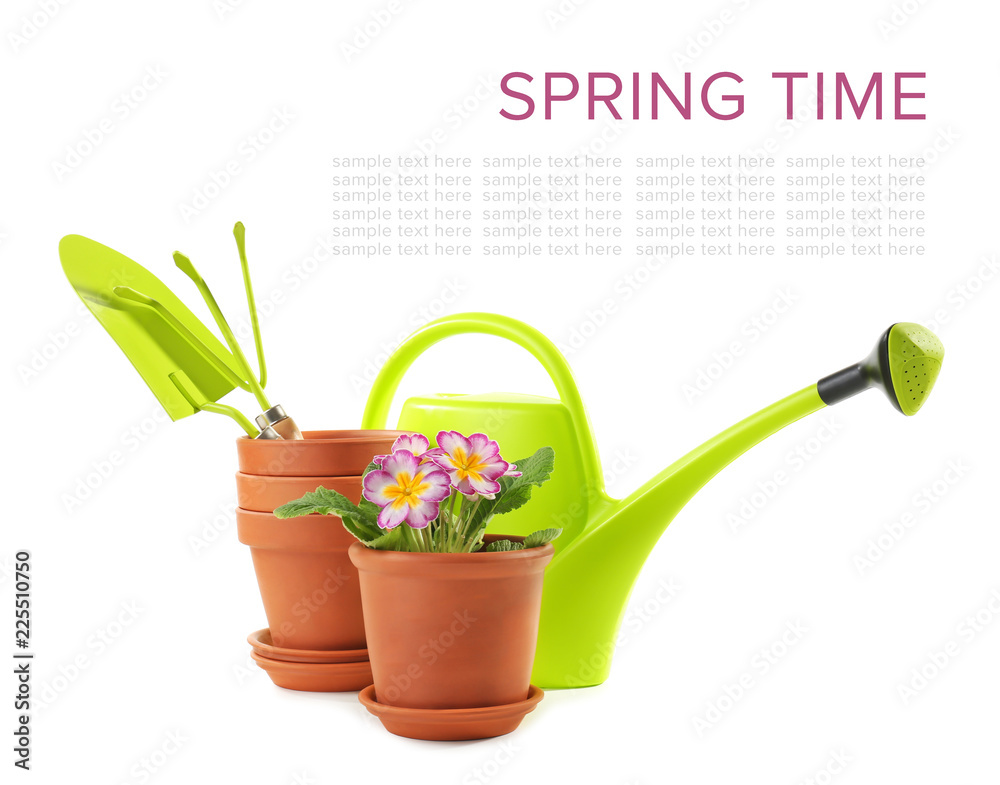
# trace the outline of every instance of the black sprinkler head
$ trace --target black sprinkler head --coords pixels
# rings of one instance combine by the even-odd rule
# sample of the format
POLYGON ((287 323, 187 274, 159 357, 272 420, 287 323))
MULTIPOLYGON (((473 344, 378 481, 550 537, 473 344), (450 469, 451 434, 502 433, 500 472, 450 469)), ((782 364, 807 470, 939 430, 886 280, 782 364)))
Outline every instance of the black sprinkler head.
POLYGON ((943 345, 934 333, 922 326, 914 323, 895 323, 883 333, 871 354, 860 362, 826 377, 818 382, 818 392, 824 403, 831 405, 872 387, 882 390, 896 409, 909 417, 919 411, 930 392, 939 374, 944 355, 943 345))

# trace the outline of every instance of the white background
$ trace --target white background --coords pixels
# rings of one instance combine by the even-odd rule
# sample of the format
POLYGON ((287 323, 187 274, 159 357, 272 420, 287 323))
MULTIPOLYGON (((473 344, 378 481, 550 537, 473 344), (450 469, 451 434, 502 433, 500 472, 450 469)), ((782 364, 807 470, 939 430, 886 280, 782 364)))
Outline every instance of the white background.
MULTIPOLYGON (((999 589, 996 484, 997 285, 976 272, 996 251, 996 6, 985 2, 908 2, 895 31, 879 30, 897 7, 887 2, 696 4, 585 2, 577 6, 518 1, 496 4, 409 2, 348 62, 343 47, 383 4, 245 1, 223 15, 210 0, 164 3, 68 2, 25 44, 10 41, 45 3, 11 0, 2 12, 3 186, 0 198, 4 292, 5 513, 1 618, 10 618, 13 552, 33 552, 36 712, 32 778, 40 782, 472 782, 478 769, 491 782, 797 782, 816 775, 845 783, 988 781, 995 778, 1000 620, 993 616, 969 641, 959 627, 999 589), (731 20, 687 69, 700 76, 733 69, 746 79, 747 111, 739 121, 625 121, 613 154, 738 153, 774 137, 783 155, 920 153, 944 132, 958 137, 928 170, 929 254, 920 260, 691 259, 664 267, 570 359, 590 411, 613 494, 623 496, 676 457, 737 419, 863 356, 889 323, 948 317, 937 329, 949 352, 937 390, 917 418, 903 418, 874 392, 830 410, 841 430, 736 534, 726 519, 821 429, 820 417, 804 420, 755 449, 712 482, 678 517, 650 558, 633 594, 626 632, 606 685, 550 694, 512 737, 472 743, 434 744, 391 737, 348 695, 298 694, 279 690, 249 661, 245 635, 264 624, 250 560, 232 521, 235 426, 208 414, 171 424, 103 330, 86 316, 58 266, 57 240, 75 231, 110 245, 150 268, 192 303, 195 295, 168 257, 178 247, 198 262, 228 314, 244 312, 231 225, 245 221, 258 296, 287 298, 263 319, 274 396, 307 428, 356 427, 366 395, 349 381, 415 325, 452 281, 465 291, 448 311, 489 310, 521 317, 564 344, 639 260, 628 256, 606 263, 337 262, 303 276, 295 271, 329 229, 331 156, 409 152, 436 128, 444 132, 441 154, 568 153, 595 141, 604 126, 580 120, 509 122, 499 118, 498 76, 509 71, 654 71, 676 78, 675 54, 727 8, 731 20), (811 121, 784 135, 782 92, 771 70, 927 71, 926 122, 811 121), (295 120, 204 212, 186 223, 178 209, 279 108, 295 120), (700 399, 688 403, 681 391, 786 287, 799 299, 700 399), (855 561, 951 463, 969 467, 869 571, 859 574, 855 561), (105 116, 115 130, 61 181, 52 167, 105 116), (917 696, 905 703, 897 689, 953 639, 960 650, 917 696), (755 684, 703 735, 694 726, 745 672, 755 684), (114 112, 114 101, 159 66, 163 81, 127 118, 114 112), (67 505, 66 497, 116 449, 125 458, 83 503, 67 505), (753 663, 795 621, 808 630, 765 675, 753 663), (177 754, 156 756, 173 731, 184 737, 177 754), (140 609, 123 631, 115 625, 125 603, 140 609), (610 470, 616 451, 629 456, 626 470, 610 470), (956 295, 959 284, 977 289, 971 300, 956 295), (456 123, 455 103, 474 107, 456 123), (664 581, 680 588, 665 604, 664 581)), ((414 369, 402 392, 511 390, 550 394, 551 385, 525 355, 496 341, 442 344, 414 369), (482 363, 452 359, 472 347, 482 363)), ((0 721, 8 750, 15 711, 5 698, 0 721)))

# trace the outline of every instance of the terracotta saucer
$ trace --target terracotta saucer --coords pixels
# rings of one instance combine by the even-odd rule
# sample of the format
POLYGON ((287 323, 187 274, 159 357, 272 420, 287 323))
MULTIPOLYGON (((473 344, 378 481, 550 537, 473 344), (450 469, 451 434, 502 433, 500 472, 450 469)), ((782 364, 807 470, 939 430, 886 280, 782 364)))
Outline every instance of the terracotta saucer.
POLYGON ((371 667, 369 661, 337 663, 309 663, 289 662, 262 657, 252 650, 251 657, 268 675, 274 684, 285 689, 315 692, 349 692, 359 690, 373 682, 371 667))
POLYGON ((324 664, 339 663, 351 663, 367 661, 369 657, 367 649, 341 650, 311 650, 286 648, 275 646, 272 641, 269 628, 264 628, 250 634, 247 638, 255 653, 262 657, 286 662, 324 664))
POLYGON ((396 735, 417 739, 441 741, 483 739, 507 734, 516 729, 526 714, 532 711, 545 694, 540 688, 531 685, 526 700, 501 706, 460 709, 415 709, 389 706, 377 702, 373 683, 359 692, 359 699, 368 711, 379 719, 387 730, 396 735))

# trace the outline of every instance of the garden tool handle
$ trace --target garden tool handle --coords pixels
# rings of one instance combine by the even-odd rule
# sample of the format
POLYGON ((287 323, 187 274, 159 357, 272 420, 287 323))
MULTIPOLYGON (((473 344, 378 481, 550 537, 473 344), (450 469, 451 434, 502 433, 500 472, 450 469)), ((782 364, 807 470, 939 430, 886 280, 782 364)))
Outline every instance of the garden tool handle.
POLYGON ((362 429, 381 429, 386 427, 390 409, 402 377, 416 359, 425 351, 443 339, 462 334, 486 334, 506 339, 524 348, 540 362, 552 380, 560 398, 570 415, 579 447, 587 487, 603 489, 603 476, 588 416, 568 363, 554 343, 538 330, 516 319, 492 313, 474 312, 446 316, 430 322, 414 331, 390 356, 377 375, 368 399, 362 421, 362 429))

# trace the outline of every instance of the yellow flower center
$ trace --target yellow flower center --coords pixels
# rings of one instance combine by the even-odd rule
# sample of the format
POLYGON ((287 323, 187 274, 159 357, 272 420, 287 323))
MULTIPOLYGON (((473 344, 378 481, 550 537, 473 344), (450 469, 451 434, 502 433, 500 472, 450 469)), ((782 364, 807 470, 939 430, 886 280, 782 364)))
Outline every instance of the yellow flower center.
POLYGON ((456 467, 457 473, 460 480, 467 477, 473 480, 477 480, 481 479, 483 469, 485 469, 487 465, 483 460, 480 454, 474 453, 467 455, 463 448, 459 447, 454 450, 453 461, 456 467))
POLYGON ((425 474, 421 471, 412 477, 406 472, 396 475, 396 484, 386 488, 385 494, 392 499, 391 504, 395 509, 407 505, 412 508, 416 507, 422 502, 420 495, 430 488, 430 484, 424 481, 425 474))

